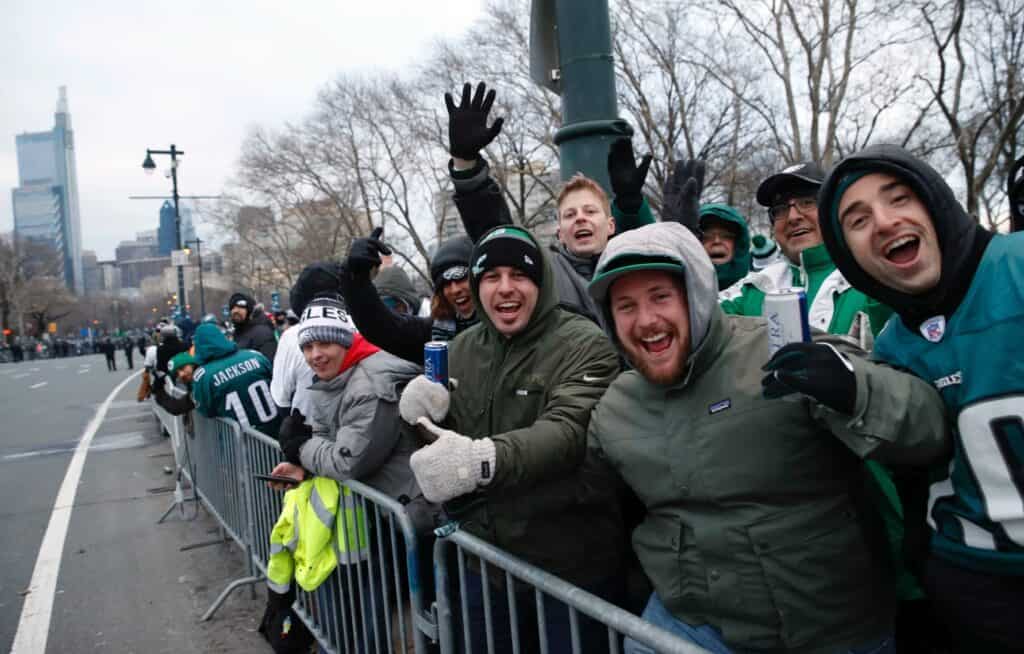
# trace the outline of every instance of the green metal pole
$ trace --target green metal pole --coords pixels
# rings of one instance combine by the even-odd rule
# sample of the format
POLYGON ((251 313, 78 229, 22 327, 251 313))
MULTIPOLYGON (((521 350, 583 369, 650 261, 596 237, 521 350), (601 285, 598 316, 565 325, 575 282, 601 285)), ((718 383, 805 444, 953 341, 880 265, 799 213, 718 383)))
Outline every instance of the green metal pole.
POLYGON ((577 172, 581 172, 599 183, 607 192, 611 193, 607 170, 607 155, 610 143, 618 138, 632 136, 632 127, 618 117, 614 64, 612 53, 608 0, 555 0, 560 68, 559 86, 561 91, 563 126, 555 133, 554 142, 559 146, 561 176, 564 181, 577 172))

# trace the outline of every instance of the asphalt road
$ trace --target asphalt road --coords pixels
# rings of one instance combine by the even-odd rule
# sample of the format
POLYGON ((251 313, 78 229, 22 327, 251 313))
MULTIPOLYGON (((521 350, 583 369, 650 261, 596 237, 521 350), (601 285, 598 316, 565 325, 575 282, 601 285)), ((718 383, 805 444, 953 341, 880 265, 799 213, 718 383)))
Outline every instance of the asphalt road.
MULTIPOLYGON (((173 479, 164 469, 174 464, 169 442, 162 437, 148 405, 135 402, 137 383, 133 379, 113 398, 86 456, 63 544, 47 639, 46 652, 217 652, 270 651, 255 632, 262 610, 262 599, 252 600, 247 592, 237 592, 210 623, 198 623, 198 617, 227 582, 246 573, 243 558, 237 548, 226 544, 181 551, 181 547, 218 538, 215 523, 204 514, 190 523, 175 516, 160 526, 154 523, 172 502, 173 479)), ((133 372, 124 369, 124 354, 118 354, 118 371, 109 373, 101 355, 0 365, 0 496, 5 500, 0 512, 4 527, 0 532, 0 653, 10 650, 22 618, 22 610, 56 498, 79 440, 97 409, 116 386, 133 372)))

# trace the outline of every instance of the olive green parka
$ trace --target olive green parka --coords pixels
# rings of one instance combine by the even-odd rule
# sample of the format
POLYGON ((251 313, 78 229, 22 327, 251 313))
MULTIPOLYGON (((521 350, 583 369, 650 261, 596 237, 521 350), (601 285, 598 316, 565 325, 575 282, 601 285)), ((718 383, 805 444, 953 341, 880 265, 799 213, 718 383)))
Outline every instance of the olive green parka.
POLYGON ((445 506, 451 517, 460 520, 462 527, 497 546, 575 584, 587 584, 617 573, 623 550, 622 520, 613 484, 596 476, 597 468, 587 454, 586 432, 591 410, 619 371, 617 355, 607 338, 591 320, 558 307, 552 267, 547 249, 537 246, 543 260, 542 284, 536 306, 526 329, 508 339, 496 329, 481 302, 477 277, 472 277, 472 289, 481 323, 458 335, 449 345, 449 373, 458 382, 445 425, 471 438, 491 437, 496 447, 494 479, 479 492, 457 498, 445 506))

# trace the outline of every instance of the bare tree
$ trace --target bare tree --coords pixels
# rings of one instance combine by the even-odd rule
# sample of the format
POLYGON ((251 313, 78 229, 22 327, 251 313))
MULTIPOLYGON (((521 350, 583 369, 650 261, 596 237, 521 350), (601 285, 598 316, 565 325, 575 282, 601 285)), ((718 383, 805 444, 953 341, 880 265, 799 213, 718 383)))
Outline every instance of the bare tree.
POLYGON ((955 160, 963 176, 967 212, 977 217, 982 207, 990 227, 995 228, 1007 217, 1000 215, 999 208, 1005 201, 1004 181, 1014 160, 1019 157, 1024 146, 1024 137, 1021 133, 1024 108, 1024 0, 948 0, 944 2, 919 2, 917 8, 922 20, 934 65, 928 72, 920 75, 929 92, 929 101, 937 107, 939 119, 948 127, 948 142, 953 148, 955 160))

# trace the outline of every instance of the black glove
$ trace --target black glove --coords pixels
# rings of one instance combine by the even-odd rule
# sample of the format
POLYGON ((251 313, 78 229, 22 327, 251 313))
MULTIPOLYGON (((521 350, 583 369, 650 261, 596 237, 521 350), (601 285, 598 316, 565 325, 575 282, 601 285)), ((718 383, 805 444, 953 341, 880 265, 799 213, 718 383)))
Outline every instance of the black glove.
POLYGON ((383 232, 383 227, 379 226, 373 229, 369 237, 358 238, 352 241, 345 265, 346 270, 355 277, 368 276, 373 269, 381 265, 381 255, 391 255, 391 250, 380 238, 383 232))
POLYGON ((488 115, 495 98, 495 90, 487 91, 485 83, 479 82, 474 95, 470 98, 471 86, 468 82, 464 84, 461 101, 458 107, 454 105, 452 94, 445 92, 445 101, 449 117, 449 152, 454 157, 469 160, 477 159, 480 151, 493 141, 500 132, 503 124, 503 118, 497 118, 488 129, 487 124, 488 115))
POLYGON ((700 196, 703 188, 705 172, 705 161, 698 159, 690 159, 683 161, 677 161, 672 172, 667 176, 663 192, 663 221, 671 221, 681 223, 699 236, 701 231, 699 221, 700 196))
POLYGON ((611 185, 617 207, 624 212, 634 214, 638 212, 643 202, 643 189, 646 176, 653 156, 648 154, 643 157, 639 165, 636 164, 631 140, 627 138, 620 138, 612 143, 607 158, 607 166, 611 185))
POLYGON ((302 466, 299 454, 301 448, 312 436, 312 428, 305 423, 305 418, 298 409, 293 409, 290 415, 286 416, 280 425, 278 439, 286 461, 298 466, 302 466))
POLYGON ((831 345, 824 343, 790 343, 779 349, 761 369, 769 373, 762 379, 763 395, 766 399, 775 399, 795 392, 809 396, 824 405, 847 415, 853 415, 856 399, 856 380, 853 367, 849 360, 831 345))

